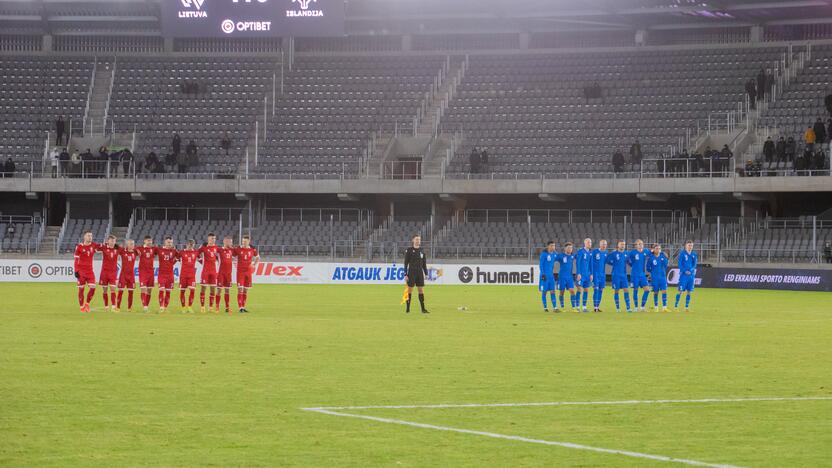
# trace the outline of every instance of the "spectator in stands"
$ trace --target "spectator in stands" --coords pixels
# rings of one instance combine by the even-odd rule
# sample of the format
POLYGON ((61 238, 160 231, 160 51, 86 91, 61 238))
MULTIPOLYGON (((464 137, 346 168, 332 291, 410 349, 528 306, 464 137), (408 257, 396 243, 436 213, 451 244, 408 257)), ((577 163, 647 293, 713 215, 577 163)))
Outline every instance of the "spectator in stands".
POLYGON ((630 160, 634 171, 638 169, 635 168, 640 168, 643 157, 642 151, 640 143, 637 138, 630 148, 630 160))
POLYGON ((832 263, 832 243, 829 242, 831 241, 826 241, 824 245, 823 252, 825 263, 832 263))
POLYGON ((761 68, 756 78, 757 82, 757 94, 760 101, 764 100, 767 93, 766 82, 766 75, 765 70, 761 68))
POLYGON ((825 106, 830 116, 832 116, 832 94, 830 94, 826 96, 824 100, 825 106))
POLYGON ((827 138, 827 143, 829 143, 832 139, 832 118, 828 119, 827 120, 827 130, 826 134, 827 138))
POLYGON ((181 174, 187 172, 188 166, 188 161, 190 157, 191 153, 191 146, 190 144, 186 146, 186 153, 180 153, 175 156, 176 160, 176 172, 181 174))
POLYGON ((477 147, 473 147, 469 156, 470 172, 473 173, 480 173, 480 154, 477 147))
POLYGON ((730 149, 726 143, 722 149, 719 156, 719 160, 717 166, 717 171, 722 172, 728 168, 730 160, 733 156, 733 152, 730 149))
POLYGON ((795 171, 804 171, 808 169, 813 156, 812 150, 808 147, 806 147, 803 153, 795 158, 794 162, 793 167, 795 171))
POLYGON ((481 168, 483 172, 488 172, 488 159, 489 157, 486 149, 484 147, 480 152, 480 160, 481 168))
POLYGON ((750 107, 752 110, 757 108, 756 107, 757 92, 755 83, 753 79, 749 79, 745 85, 745 89, 748 96, 750 107))
POLYGON ((101 146, 99 149, 98 156, 94 165, 94 170, 92 171, 95 177, 103 177, 107 174, 108 170, 108 163, 110 156, 107 146, 101 146))
POLYGON ((814 125, 813 129, 816 136, 816 141, 820 147, 821 146, 826 143, 827 139, 826 127, 822 121, 820 117, 818 117, 814 125))
POLYGON ((612 161, 613 169, 615 173, 622 173, 625 162, 625 159, 621 150, 616 150, 612 157, 612 161))
POLYGON ((794 137, 790 136, 786 143, 786 162, 793 162, 795 158, 796 152, 796 142, 794 137))
MULTIPOLYGON (((705 169, 707 169, 705 160, 702 154, 698 152, 692 155, 693 159, 691 166, 691 175, 699 173, 705 169)), ((705 154, 709 154, 711 151, 710 147, 706 147, 705 154)))
POLYGON ((811 150, 815 144, 816 138, 816 134, 812 126, 809 126, 804 134, 804 142, 807 150, 811 150))
POLYGON ((128 176, 130 173, 130 169, 132 165, 133 161, 133 153, 128 149, 126 149, 121 152, 121 162, 124 176, 128 176))
POLYGON ((52 149, 49 155, 49 158, 52 170, 52 176, 53 178, 58 176, 58 170, 59 162, 61 151, 61 147, 56 147, 52 149))
POLYGON ((69 169, 69 165, 71 157, 66 147, 59 156, 59 172, 58 170, 59 175, 64 176, 66 175, 69 169))
POLYGON ((771 162, 774 160, 774 156, 776 151, 776 144, 772 141, 771 137, 768 137, 765 142, 763 146, 763 151, 764 157, 766 162, 771 162))
POLYGON ((198 157, 198 149, 196 145, 194 140, 190 140, 190 141, 186 148, 186 154, 185 165, 180 165, 179 169, 180 173, 187 172, 188 167, 193 167, 199 164, 198 157))
POLYGON ((178 155, 180 153, 181 149, 181 139, 178 133, 174 133, 174 134, 171 147, 174 155, 178 155))
POLYGON ((818 171, 825 169, 826 155, 822 148, 819 144, 818 147, 814 153, 811 164, 810 169, 818 171))
MULTIPOLYGON (((55 122, 56 134, 56 145, 61 145, 64 140, 65 128, 65 122, 61 114, 55 122)), ((68 144, 68 136, 66 137, 67 142, 68 144)))
POLYGON ((11 157, 9 157, 5 163, 3 167, 3 171, 6 177, 11 177, 15 171, 16 169, 15 163, 13 161, 11 157))
POLYGON ((583 91, 584 93, 586 104, 591 99, 598 99, 602 98, 603 92, 601 86, 596 82, 591 85, 584 87, 583 91))
MULTIPOLYGON (((69 173, 70 177, 77 177, 81 172, 82 162, 82 158, 78 151, 74 151, 70 158, 70 164, 69 173)), ((86 152, 89 153, 90 149, 87 149, 86 152)))
POLYGON ((781 135, 776 143, 775 147, 775 151, 777 162, 782 162, 786 160, 786 142, 783 136, 781 135))
POLYGON ((122 151, 112 151, 109 155, 108 165, 109 173, 110 177, 114 177, 118 175, 118 169, 121 161, 122 151))
POLYGON ((224 134, 222 138, 220 143, 220 147, 224 150, 226 155, 228 156, 231 145, 231 140, 227 132, 224 132, 224 134))

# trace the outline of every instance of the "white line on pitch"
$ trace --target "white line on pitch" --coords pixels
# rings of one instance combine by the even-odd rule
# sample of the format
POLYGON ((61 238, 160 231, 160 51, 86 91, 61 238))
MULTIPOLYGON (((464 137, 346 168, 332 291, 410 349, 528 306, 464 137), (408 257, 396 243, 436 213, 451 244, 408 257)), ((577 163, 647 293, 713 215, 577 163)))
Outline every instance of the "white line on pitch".
POLYGON ((357 418, 384 423, 408 426, 427 429, 475 435, 492 438, 539 444, 609 454, 619 455, 643 459, 648 459, 656 461, 677 463, 695 466, 722 468, 738 468, 733 465, 709 463, 695 460, 676 458, 665 456, 622 450, 610 449, 566 442, 552 441, 480 431, 401 420, 364 415, 332 411, 324 408, 301 408, 305 410, 335 416, 357 418))
POLYGON ((700 403, 717 403, 783 401, 823 401, 832 400, 832 396, 821 396, 817 397, 762 397, 728 398, 678 399, 634 400, 604 401, 574 401, 517 403, 453 404, 411 405, 380 405, 358 406, 333 406, 302 408, 300 409, 313 411, 322 410, 352 410, 375 409, 431 409, 454 408, 518 407, 561 406, 629 405, 700 403))

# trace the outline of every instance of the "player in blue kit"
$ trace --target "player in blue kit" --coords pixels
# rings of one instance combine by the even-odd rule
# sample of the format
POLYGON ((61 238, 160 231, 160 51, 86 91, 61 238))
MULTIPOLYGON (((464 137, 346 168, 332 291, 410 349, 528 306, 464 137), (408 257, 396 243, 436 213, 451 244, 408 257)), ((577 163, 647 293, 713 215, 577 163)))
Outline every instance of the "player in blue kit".
POLYGON ((573 252, 573 243, 567 242, 564 246, 563 253, 558 254, 558 262, 560 266, 558 283, 559 289, 560 307, 565 310, 564 295, 568 289, 570 293, 571 308, 578 309, 578 298, 576 294, 573 276, 573 267, 575 255, 573 252))
POLYGON ((606 283, 606 260, 608 255, 607 250, 607 241, 603 239, 599 241, 598 248, 592 251, 591 258, 592 285, 593 287, 593 307, 594 312, 602 312, 600 306, 602 299, 603 290, 606 283))
POLYGON ((686 292, 685 309, 688 312, 691 299, 691 295, 694 290, 696 271, 698 263, 698 254, 693 249, 693 241, 687 239, 684 249, 680 253, 678 258, 679 278, 679 284, 674 307, 678 309, 680 299, 682 292, 686 292))
POLYGON ((633 303, 636 312, 646 310, 646 305, 649 295, 649 288, 646 273, 646 257, 648 253, 644 249, 644 242, 639 238, 635 244, 635 249, 628 254, 628 263, 631 267, 630 278, 632 284, 633 296, 633 303), (642 297, 640 304, 638 292, 640 288, 644 291, 642 297))
POLYGON ((541 298, 544 312, 548 312, 547 301, 547 293, 550 293, 553 311, 558 312, 555 277, 554 269, 555 265, 558 261, 558 254, 555 250, 555 241, 548 241, 545 249, 541 252, 539 262, 540 277, 539 282, 539 289, 541 293, 541 298))
POLYGON ((586 237, 583 242, 584 246, 576 254, 576 277, 577 289, 583 312, 587 312, 588 291, 592 283, 592 240, 586 237))
POLYGON ((647 270, 650 275, 650 285, 653 292, 654 310, 658 312, 658 301, 659 293, 661 293, 663 311, 667 312, 667 269, 669 261, 666 255, 662 252, 659 244, 652 245, 652 251, 648 253, 647 262, 647 270))
POLYGON ((623 289, 623 293, 627 312, 631 312, 627 275, 627 266, 628 256, 625 250, 626 244, 623 240, 618 242, 617 246, 617 250, 609 254, 606 259, 606 263, 612 266, 612 287, 614 291, 614 299, 617 312, 621 311, 620 306, 619 291, 623 289))

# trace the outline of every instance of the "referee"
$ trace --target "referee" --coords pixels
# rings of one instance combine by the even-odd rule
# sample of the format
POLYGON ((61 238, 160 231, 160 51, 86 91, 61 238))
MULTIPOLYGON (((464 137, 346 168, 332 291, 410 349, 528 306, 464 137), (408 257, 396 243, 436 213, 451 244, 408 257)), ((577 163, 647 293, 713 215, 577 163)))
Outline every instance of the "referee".
POLYGON ((406 249, 404 260, 406 272, 405 281, 407 285, 407 290, 406 313, 410 312, 411 299, 413 287, 417 287, 422 314, 427 314, 430 312, 425 308, 424 293, 425 277, 428 273, 425 254, 421 248, 421 238, 418 234, 412 237, 412 246, 406 249))

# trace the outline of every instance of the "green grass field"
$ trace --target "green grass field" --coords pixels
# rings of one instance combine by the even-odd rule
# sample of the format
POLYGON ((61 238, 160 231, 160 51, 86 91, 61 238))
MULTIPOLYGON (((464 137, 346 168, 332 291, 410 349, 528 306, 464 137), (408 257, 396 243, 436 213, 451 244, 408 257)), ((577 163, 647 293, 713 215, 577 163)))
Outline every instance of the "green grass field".
MULTIPOLYGON (((831 399, 598 405, 336 410, 352 414, 533 439, 738 466, 832 466, 832 294, 698 289, 691 312, 615 314, 608 290, 605 313, 543 315, 534 287, 434 287, 427 290, 431 316, 402 313, 399 286, 257 286, 250 296, 251 315, 180 314, 176 305, 170 313, 78 313, 73 285, 3 284, 0 312, 0 466, 309 466, 313 467, 656 466, 677 464, 625 455, 303 411, 306 407, 464 403, 506 403, 776 397, 823 397, 831 399)), ((92 306, 101 308, 100 294, 92 306)))

